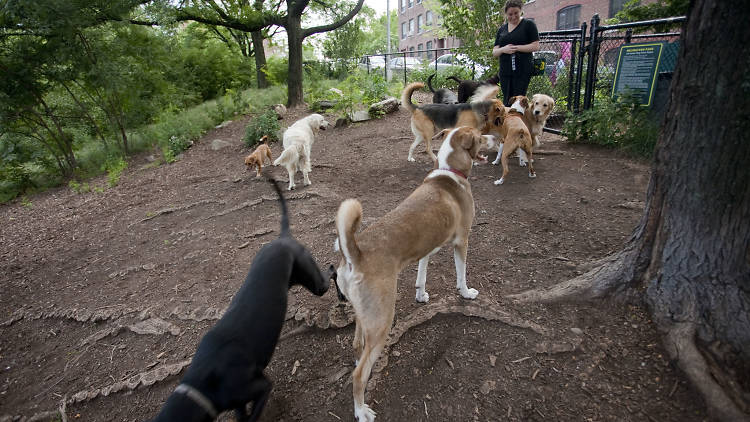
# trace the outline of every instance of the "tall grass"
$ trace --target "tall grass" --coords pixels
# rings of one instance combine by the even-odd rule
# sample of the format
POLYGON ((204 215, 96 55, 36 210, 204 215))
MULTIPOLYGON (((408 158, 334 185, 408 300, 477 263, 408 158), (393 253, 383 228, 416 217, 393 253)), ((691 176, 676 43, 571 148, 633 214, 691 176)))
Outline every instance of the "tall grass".
MULTIPOLYGON (((159 115, 152 124, 127 131, 131 155, 154 149, 160 150, 165 162, 174 161, 175 157, 190 146, 209 130, 221 123, 243 114, 259 114, 272 104, 286 102, 286 86, 274 86, 264 90, 252 89, 237 91, 228 90, 226 95, 215 100, 211 100, 182 111, 166 111, 159 115)), ((76 171, 77 183, 105 173, 108 175, 108 186, 115 186, 119 181, 120 176, 127 165, 127 157, 114 140, 106 142, 83 135, 79 135, 75 143, 75 152, 79 165, 76 171)), ((38 192, 67 182, 42 166, 26 164, 24 170, 27 179, 5 177, 0 182, 0 203, 16 198, 20 194, 38 192)))

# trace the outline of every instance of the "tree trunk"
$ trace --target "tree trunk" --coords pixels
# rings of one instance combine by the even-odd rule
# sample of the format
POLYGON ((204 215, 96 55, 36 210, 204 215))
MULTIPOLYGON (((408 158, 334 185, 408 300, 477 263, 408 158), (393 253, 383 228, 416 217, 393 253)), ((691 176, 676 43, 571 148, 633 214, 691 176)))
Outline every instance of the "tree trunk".
POLYGON ((712 414, 726 421, 749 420, 750 354, 750 173, 746 164, 750 161, 750 145, 748 141, 750 100, 750 45, 746 41, 750 10, 729 2, 698 0, 692 2, 688 22, 682 34, 680 54, 670 93, 670 99, 663 123, 663 132, 657 144, 644 214, 632 237, 622 251, 598 262, 598 266, 586 274, 545 291, 532 291, 510 296, 519 301, 553 301, 575 297, 590 299, 617 292, 641 293, 658 327, 665 332, 667 350, 704 397, 712 414))
POLYGON ((267 88, 268 84, 264 70, 266 66, 266 60, 263 42, 263 37, 261 31, 253 31, 251 33, 253 50, 254 52, 256 68, 256 73, 259 89, 267 88))
POLYGON ((303 104, 302 67, 302 51, 303 35, 300 18, 290 14, 287 20, 286 30, 288 35, 289 61, 288 66, 288 96, 287 107, 293 107, 303 104))

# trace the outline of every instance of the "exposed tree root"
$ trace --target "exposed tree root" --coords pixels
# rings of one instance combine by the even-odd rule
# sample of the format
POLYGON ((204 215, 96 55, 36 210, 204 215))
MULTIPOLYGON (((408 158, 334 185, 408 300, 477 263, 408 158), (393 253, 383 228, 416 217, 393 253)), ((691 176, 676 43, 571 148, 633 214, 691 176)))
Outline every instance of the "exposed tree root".
POLYGON ((677 323, 669 329, 665 338, 665 345, 671 357, 677 360, 678 365, 686 375, 693 385, 703 396, 712 415, 723 421, 750 421, 750 416, 742 411, 712 376, 708 365, 705 359, 698 349, 694 341, 696 329, 695 323, 677 323))
MULTIPOLYGON (((262 196, 254 201, 246 201, 238 205, 211 215, 206 216, 194 222, 193 224, 229 214, 261 203, 265 201, 275 201, 279 199, 275 196, 262 196)), ((321 196, 318 192, 312 191, 305 191, 296 193, 285 195, 286 200, 289 201, 321 196)))
POLYGON ((400 341, 401 337, 409 330, 431 319, 439 314, 457 313, 472 317, 479 317, 487 320, 498 321, 508 325, 531 330, 543 336, 548 336, 550 333, 548 329, 534 322, 528 321, 499 308, 497 304, 482 298, 471 301, 467 301, 455 298, 451 298, 431 303, 420 308, 416 311, 397 322, 393 328, 379 359, 373 368, 371 377, 368 383, 368 389, 374 388, 378 380, 380 372, 387 366, 391 347, 400 341))
POLYGON ((625 274, 629 274, 632 268, 625 268, 630 262, 628 253, 624 251, 603 258, 592 263, 593 268, 584 274, 546 289, 532 289, 505 297, 519 303, 539 302, 544 303, 563 301, 589 301, 597 298, 601 298, 622 285, 625 278, 625 274))

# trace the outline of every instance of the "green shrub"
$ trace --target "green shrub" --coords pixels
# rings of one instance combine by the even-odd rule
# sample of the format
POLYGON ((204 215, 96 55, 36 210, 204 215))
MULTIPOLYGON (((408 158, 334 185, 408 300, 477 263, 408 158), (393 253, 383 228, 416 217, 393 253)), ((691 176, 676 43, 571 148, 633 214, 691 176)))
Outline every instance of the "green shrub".
POLYGON ((594 108, 585 110, 578 114, 568 113, 561 132, 569 141, 594 144, 622 149, 634 155, 642 157, 650 157, 653 153, 659 134, 659 126, 649 113, 648 109, 636 104, 630 96, 620 96, 616 102, 606 97, 596 102, 594 108))
POLYGON ((125 168, 127 168, 127 162, 121 157, 113 157, 108 160, 103 166, 103 170, 107 172, 108 177, 108 187, 114 187, 119 183, 120 177, 125 168))
POLYGON ((272 110, 267 110, 267 111, 254 118, 247 126, 243 140, 246 146, 253 147, 264 135, 268 135, 268 142, 279 141, 279 133, 280 127, 276 113, 272 110))
POLYGON ((272 56, 267 59, 266 66, 262 71, 263 71, 269 84, 274 85, 284 85, 288 79, 288 59, 272 56))

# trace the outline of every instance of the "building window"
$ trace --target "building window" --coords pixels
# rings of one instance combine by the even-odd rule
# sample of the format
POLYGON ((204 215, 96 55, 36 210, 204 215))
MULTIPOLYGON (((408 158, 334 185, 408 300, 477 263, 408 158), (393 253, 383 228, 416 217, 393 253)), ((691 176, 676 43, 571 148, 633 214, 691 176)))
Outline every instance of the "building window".
POLYGON ((402 13, 406 10, 406 6, 407 0, 400 0, 401 7, 401 11, 402 13))
POLYGON ((433 45, 432 41, 427 41, 426 44, 426 53, 428 61, 433 59, 433 55, 432 48, 433 50, 433 45))
POLYGON ((580 24, 579 15, 580 17, 580 5, 572 5, 562 9, 557 12, 557 23, 556 30, 571 29, 575 29, 579 28, 580 24))
POLYGON ((421 43, 417 45, 418 56, 421 58, 424 56, 423 44, 421 43))
POLYGON ((614 15, 623 9, 625 4, 629 1, 627 0, 610 0, 609 3, 609 16, 607 17, 611 18, 615 16, 614 15))
POLYGON ((421 4, 422 2, 422 0, 416 0, 417 5, 418 4, 421 4))
POLYGON ((425 14, 425 21, 426 25, 432 25, 433 21, 433 17, 432 12, 428 10, 425 14))
POLYGON ((410 46, 408 50, 410 54, 408 55, 411 57, 415 56, 414 55, 414 52, 415 50, 414 46, 410 46))
POLYGON ((408 7, 411 8, 412 8, 414 3, 413 4, 413 0, 408 0, 408 7))
POLYGON ((411 35, 409 36, 414 35, 414 19, 409 19, 408 24, 408 34, 411 35))
POLYGON ((423 31, 423 26, 424 26, 422 21, 423 19, 423 15, 419 14, 417 18, 417 33, 422 33, 423 31))
POLYGON ((401 25, 401 38, 404 39, 407 37, 407 33, 406 22, 402 22, 401 25))

